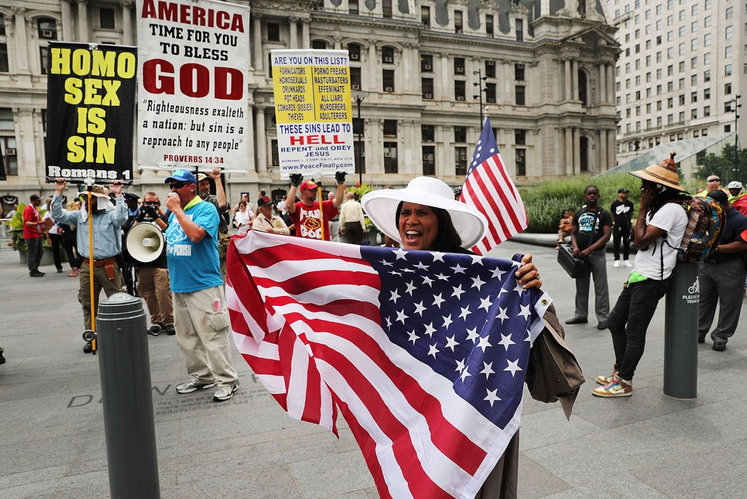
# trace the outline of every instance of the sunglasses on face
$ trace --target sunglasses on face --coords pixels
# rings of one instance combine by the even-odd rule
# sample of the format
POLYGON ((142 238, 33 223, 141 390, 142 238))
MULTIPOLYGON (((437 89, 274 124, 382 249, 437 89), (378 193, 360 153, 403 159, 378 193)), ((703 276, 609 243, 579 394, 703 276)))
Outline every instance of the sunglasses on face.
POLYGON ((176 182, 174 183, 170 183, 170 189, 173 190, 178 190, 190 184, 186 182, 176 182))
POLYGON ((143 204, 150 206, 156 206, 160 203, 157 201, 147 201, 143 204))
POLYGON ((718 178, 712 178, 707 180, 709 182, 718 182, 721 180, 718 178))

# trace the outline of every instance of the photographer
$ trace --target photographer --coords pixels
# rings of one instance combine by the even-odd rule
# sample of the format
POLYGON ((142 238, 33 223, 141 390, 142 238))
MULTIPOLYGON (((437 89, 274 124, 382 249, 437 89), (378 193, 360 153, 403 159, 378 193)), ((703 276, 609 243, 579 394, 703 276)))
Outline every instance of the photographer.
MULTIPOLYGON (((157 335, 164 331, 169 335, 175 335, 172 298, 167 264, 166 253, 162 248, 160 255, 152 262, 135 262, 139 295, 145 300, 151 319, 151 325, 148 331, 150 334, 157 335)), ((147 192, 145 196, 135 223, 152 223, 163 231, 168 225, 168 218, 161 210, 159 197, 153 192, 147 192)))

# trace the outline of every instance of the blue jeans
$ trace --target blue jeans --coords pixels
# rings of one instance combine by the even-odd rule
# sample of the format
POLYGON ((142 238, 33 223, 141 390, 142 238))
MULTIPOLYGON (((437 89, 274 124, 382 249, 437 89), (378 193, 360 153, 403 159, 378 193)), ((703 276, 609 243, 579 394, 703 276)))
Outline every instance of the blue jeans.
POLYGON ((672 278, 662 281, 649 279, 626 286, 620 295, 617 302, 609 316, 608 327, 612 335, 613 344, 618 372, 622 379, 631 380, 644 351, 647 329, 657 307, 659 300, 666 294, 672 278))

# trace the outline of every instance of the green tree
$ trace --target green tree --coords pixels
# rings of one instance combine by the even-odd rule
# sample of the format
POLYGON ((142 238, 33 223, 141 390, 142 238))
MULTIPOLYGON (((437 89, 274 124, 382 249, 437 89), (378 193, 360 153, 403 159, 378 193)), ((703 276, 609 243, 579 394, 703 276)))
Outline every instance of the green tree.
POLYGON ((726 144, 723 148, 720 155, 708 154, 704 160, 703 166, 694 172, 694 177, 699 179, 704 180, 710 175, 714 174, 720 177, 722 186, 733 180, 740 180, 747 179, 747 149, 739 149, 737 157, 737 164, 735 169, 734 159, 735 157, 735 146, 732 144, 726 144))

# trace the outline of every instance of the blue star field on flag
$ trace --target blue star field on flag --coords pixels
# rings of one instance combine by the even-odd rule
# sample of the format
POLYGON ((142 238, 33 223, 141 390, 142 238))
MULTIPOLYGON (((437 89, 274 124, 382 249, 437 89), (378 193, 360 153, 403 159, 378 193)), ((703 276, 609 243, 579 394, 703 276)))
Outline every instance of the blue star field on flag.
POLYGON ((514 276, 518 262, 473 255, 360 247, 361 254, 379 274, 382 285, 380 294, 381 326, 391 341, 408 351, 412 356, 452 382, 454 391, 488 419, 501 428, 512 418, 522 398, 523 383, 529 357, 531 324, 539 318, 534 306, 542 294, 538 290, 523 290, 514 276))

